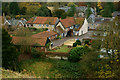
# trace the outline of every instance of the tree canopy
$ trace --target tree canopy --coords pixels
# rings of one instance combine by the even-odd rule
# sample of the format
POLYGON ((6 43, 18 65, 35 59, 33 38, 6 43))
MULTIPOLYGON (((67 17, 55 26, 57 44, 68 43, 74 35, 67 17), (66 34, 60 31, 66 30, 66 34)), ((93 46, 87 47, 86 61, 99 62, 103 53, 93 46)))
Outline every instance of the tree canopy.
POLYGON ((11 14, 14 15, 18 15, 20 13, 20 9, 17 2, 11 2, 9 7, 10 11, 11 14))
POLYGON ((54 11, 53 14, 55 17, 62 18, 62 19, 66 18, 67 14, 64 10, 60 9, 58 9, 54 11))
POLYGON ((50 16, 48 17, 52 16, 51 11, 52 10, 50 10, 45 6, 41 6, 38 10, 36 14, 38 16, 42 16, 47 17, 50 16))
POLYGON ((69 9, 67 13, 69 17, 73 17, 75 13, 76 10, 75 5, 72 5, 70 9, 69 9))
POLYGON ((18 58, 19 54, 16 50, 16 48, 12 45, 11 41, 12 39, 8 33, 5 29, 2 29, 2 66, 6 69, 18 70, 19 69, 18 58))

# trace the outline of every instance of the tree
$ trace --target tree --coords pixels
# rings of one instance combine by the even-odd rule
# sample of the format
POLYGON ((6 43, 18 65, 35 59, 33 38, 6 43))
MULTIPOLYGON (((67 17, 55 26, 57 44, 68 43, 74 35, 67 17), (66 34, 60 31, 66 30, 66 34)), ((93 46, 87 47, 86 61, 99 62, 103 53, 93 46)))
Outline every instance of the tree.
POLYGON ((51 17, 52 16, 51 11, 52 10, 50 10, 45 6, 41 6, 38 10, 36 14, 38 16, 40 16, 49 17, 47 16, 51 17))
POLYGON ((20 14, 25 15, 26 13, 27 8, 25 7, 23 7, 20 12, 20 14))
POLYGON ((115 2, 114 4, 115 8, 116 11, 120 11, 120 5, 119 7, 120 3, 120 0, 119 2, 115 2))
POLYGON ((54 11, 53 14, 55 16, 59 18, 63 18, 62 19, 66 18, 67 15, 64 10, 58 9, 54 11))
POLYGON ((5 13, 5 15, 10 15, 9 3, 2 3, 2 13, 5 13))
POLYGON ((20 10, 17 2, 11 2, 9 8, 11 15, 18 15, 20 12, 20 10))
POLYGON ((103 17, 112 17, 112 13, 115 11, 114 6, 115 5, 111 2, 108 2, 105 4, 104 11, 101 13, 103 17))
POLYGON ((65 19, 67 17, 67 13, 66 12, 61 15, 61 19, 65 19))
POLYGON ((26 9, 26 13, 25 14, 30 16, 34 16, 35 15, 37 11, 41 6, 39 2, 35 3, 37 2, 19 2, 19 4, 18 4, 21 10, 24 6, 26 9))
POLYGON ((68 60, 74 62, 78 62, 81 58, 82 60, 82 55, 83 55, 88 52, 90 51, 88 47, 84 46, 85 47, 76 47, 72 49, 69 53, 69 55, 68 60))
POLYGON ((6 69, 18 70, 19 69, 19 65, 18 58, 19 54, 16 49, 11 42, 12 39, 8 33, 5 29, 2 29, 2 66, 6 69))
POLYGON ((101 48, 101 40, 93 40, 92 43, 92 45, 91 45, 93 49, 94 50, 99 51, 101 48))
POLYGON ((75 3, 71 2, 70 2, 66 5, 69 7, 73 6, 77 7, 77 5, 75 3))
POLYGON ((76 10, 75 5, 72 5, 70 9, 69 9, 67 13, 69 17, 73 17, 75 13, 76 10))
POLYGON ((104 24, 101 26, 104 32, 107 33, 107 37, 106 35, 103 39, 103 43, 102 41, 103 44, 102 45, 105 49, 106 47, 107 52, 105 53, 109 55, 108 56, 111 58, 109 59, 114 59, 113 56, 115 56, 114 52, 115 54, 114 50, 118 50, 119 53, 120 51, 119 52, 120 48, 120 45, 119 47, 120 43, 120 36, 119 38, 120 32, 120 17, 116 17, 113 21, 109 22, 102 23, 104 24), (111 48, 113 50, 112 53, 113 54, 109 54, 108 52, 111 48))
POLYGON ((30 36, 32 35, 31 31, 27 28, 20 28, 15 31, 16 36, 20 37, 20 38, 17 44, 20 45, 20 49, 19 49, 21 53, 27 54, 31 54, 31 51, 33 40, 30 36))
POLYGON ((87 18, 92 14, 91 9, 89 4, 86 11, 86 14, 87 18))

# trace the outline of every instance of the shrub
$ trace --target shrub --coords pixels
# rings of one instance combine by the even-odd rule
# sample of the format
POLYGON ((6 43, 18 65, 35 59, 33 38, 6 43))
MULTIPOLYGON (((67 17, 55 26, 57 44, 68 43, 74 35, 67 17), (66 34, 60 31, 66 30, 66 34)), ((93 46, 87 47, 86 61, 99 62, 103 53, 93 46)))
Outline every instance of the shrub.
POLYGON ((83 47, 75 47, 77 48, 73 48, 69 53, 69 55, 68 60, 74 62, 76 62, 80 60, 82 55, 85 54, 85 48, 83 47))
POLYGON ((49 28, 44 28, 44 31, 47 31, 48 29, 49 28))
POLYGON ((56 39, 61 39, 61 36, 57 36, 56 39))
POLYGON ((81 41, 80 40, 76 40, 77 45, 81 45, 81 41))
POLYGON ((34 48, 32 48, 32 52, 31 50, 33 58, 39 58, 45 55, 42 55, 45 53, 41 53, 34 48))
POLYGON ((74 44, 73 42, 73 47, 76 47, 77 45, 76 41, 74 44))
POLYGON ((48 50, 51 44, 50 42, 46 44, 46 47, 48 50))
POLYGON ((88 44, 89 46, 89 40, 85 40, 85 44, 88 44))

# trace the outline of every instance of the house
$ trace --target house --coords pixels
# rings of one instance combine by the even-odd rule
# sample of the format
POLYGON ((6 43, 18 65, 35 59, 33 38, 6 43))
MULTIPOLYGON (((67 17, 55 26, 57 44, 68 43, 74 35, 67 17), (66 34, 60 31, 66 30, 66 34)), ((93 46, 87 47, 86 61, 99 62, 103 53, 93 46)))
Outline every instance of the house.
MULTIPOLYGON (((92 22, 88 22, 89 24, 89 28, 88 26, 89 30, 94 30, 98 29, 101 24, 105 22, 112 21, 113 21, 113 18, 100 17, 95 17, 95 19, 94 23, 92 22)), ((89 20, 88 19, 88 21, 89 21, 89 20)))
POLYGON ((45 51, 46 45, 46 44, 50 42, 50 40, 49 39, 44 37, 45 38, 38 38, 28 37, 30 38, 22 37, 12 37, 12 41, 11 41, 14 45, 18 46, 23 45, 31 45, 31 46, 36 48, 42 51, 45 51), (29 40, 29 41, 28 42, 28 40, 29 40))
POLYGON ((47 31, 45 31, 32 35, 33 38, 47 38, 51 41, 55 39, 57 36, 57 32, 50 30, 52 31, 49 30, 47 31))
POLYGON ((81 17, 76 18, 72 17, 68 17, 68 18, 60 20, 56 25, 55 27, 55 31, 59 33, 62 37, 65 37, 73 35, 79 35, 79 36, 88 32, 88 23, 86 19, 84 18, 79 18, 81 17))
POLYGON ((53 30, 55 26, 55 24, 60 20, 56 17, 34 17, 32 18, 25 23, 27 23, 26 26, 29 27, 42 28, 48 28, 49 30, 53 30))
POLYGON ((55 27, 55 31, 59 33, 62 37, 69 36, 73 35, 73 29, 76 23, 75 22, 74 17, 68 17, 68 18, 60 20, 56 25, 55 27))
POLYGON ((26 26, 26 22, 28 22, 24 19, 18 20, 13 18, 9 20, 5 19, 4 25, 7 26, 14 26, 19 27, 17 26, 22 27, 22 26, 25 27, 26 26))
POLYGON ((116 11, 112 13, 112 17, 115 18, 116 16, 120 16, 120 12, 116 11))
POLYGON ((77 18, 75 19, 76 23, 73 33, 75 33, 73 34, 79 36, 88 32, 88 23, 86 18, 77 18))
POLYGON ((66 12, 72 7, 68 7, 66 5, 65 7, 61 7, 57 9, 61 9, 65 11, 66 12))

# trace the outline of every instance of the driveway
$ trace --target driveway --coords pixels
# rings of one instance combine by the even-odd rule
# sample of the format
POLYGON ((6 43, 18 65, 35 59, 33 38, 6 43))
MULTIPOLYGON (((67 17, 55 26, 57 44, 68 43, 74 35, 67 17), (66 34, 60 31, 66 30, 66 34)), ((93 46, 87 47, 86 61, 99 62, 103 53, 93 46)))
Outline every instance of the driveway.
POLYGON ((52 41, 53 43, 53 44, 52 48, 58 46, 62 45, 63 43, 64 45, 64 42, 70 39, 78 39, 82 40, 84 38, 93 38, 91 37, 93 33, 93 31, 87 31, 89 32, 85 34, 80 36, 75 36, 69 37, 65 37, 62 39, 60 39, 52 41))

